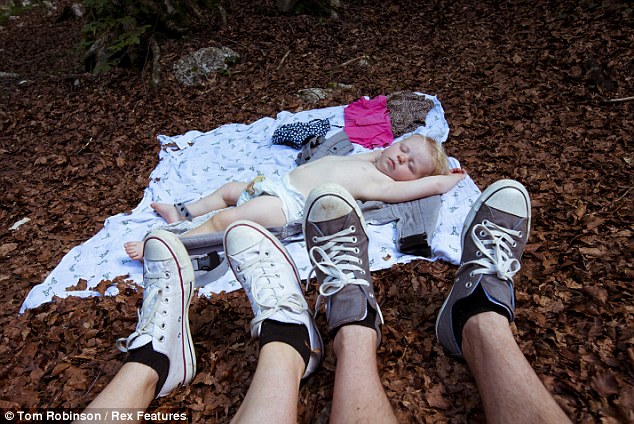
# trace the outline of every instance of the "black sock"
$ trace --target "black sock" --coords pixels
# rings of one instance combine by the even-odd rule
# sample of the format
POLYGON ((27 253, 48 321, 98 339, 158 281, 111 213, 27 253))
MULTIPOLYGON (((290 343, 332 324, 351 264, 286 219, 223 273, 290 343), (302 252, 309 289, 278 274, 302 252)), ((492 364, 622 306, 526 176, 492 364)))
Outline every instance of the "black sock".
POLYGON ((453 329, 456 340, 461 350, 462 336, 462 330, 468 319, 475 315, 485 312, 496 312, 508 318, 508 312, 505 308, 490 301, 487 297, 481 285, 478 286, 471 295, 455 303, 452 310, 452 315, 453 329))
POLYGON ((304 361, 306 368, 308 365, 311 354, 310 340, 307 328, 303 324, 285 323, 269 319, 262 322, 259 339, 260 343, 260 349, 266 344, 270 342, 282 342, 288 344, 298 351, 304 361))
POLYGON ((366 316, 362 321, 359 321, 355 323, 350 323, 353 324, 364 326, 372 329, 376 331, 375 323, 376 319, 376 311, 371 307, 369 303, 368 303, 366 307, 367 307, 367 311, 366 316))
POLYGON ((164 384, 168 375, 169 369, 169 360, 167 356, 159 352, 153 351, 152 342, 150 342, 145 345, 136 349, 130 350, 128 357, 125 362, 137 362, 148 366, 155 370, 159 377, 155 392, 155 398, 158 395, 164 384))

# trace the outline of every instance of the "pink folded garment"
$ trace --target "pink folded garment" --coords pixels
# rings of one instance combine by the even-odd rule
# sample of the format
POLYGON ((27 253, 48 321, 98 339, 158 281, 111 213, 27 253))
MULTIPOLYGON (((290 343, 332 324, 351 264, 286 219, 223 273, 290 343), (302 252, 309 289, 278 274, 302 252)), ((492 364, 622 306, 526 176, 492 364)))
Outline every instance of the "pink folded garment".
POLYGON ((367 148, 385 147, 391 144, 394 138, 391 127, 389 111, 387 107, 387 100, 386 96, 381 95, 371 99, 361 98, 350 104, 344 108, 344 130, 351 142, 359 144, 367 148))

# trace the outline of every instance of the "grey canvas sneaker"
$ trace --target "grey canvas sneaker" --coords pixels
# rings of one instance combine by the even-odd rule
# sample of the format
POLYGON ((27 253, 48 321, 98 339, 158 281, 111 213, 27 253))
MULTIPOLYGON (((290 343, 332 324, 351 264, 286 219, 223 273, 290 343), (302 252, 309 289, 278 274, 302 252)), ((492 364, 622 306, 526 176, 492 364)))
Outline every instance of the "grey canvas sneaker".
POLYGON ((513 277, 521 268, 520 260, 530 232, 531 214, 529 194, 523 185, 513 180, 501 180, 494 183, 484 191, 473 206, 465 221, 462 234, 462 251, 461 264, 456 274, 453 286, 439 313, 436 324, 436 334, 442 346, 452 355, 462 356, 461 345, 461 334, 456 334, 457 329, 456 324, 460 318, 459 311, 476 296, 469 298, 481 286, 485 307, 505 314, 511 323, 514 318, 515 301, 513 277))
POLYGON ((325 299, 328 324, 331 331, 342 325, 362 321, 368 316, 368 304, 376 312, 373 326, 377 333, 377 343, 380 343, 381 335, 380 325, 384 322, 381 312, 376 301, 369 267, 368 250, 368 238, 364 219, 356 202, 346 190, 336 184, 327 184, 311 191, 305 205, 303 228, 309 256, 320 284, 316 312, 325 299))
POLYGON ((263 227, 251 221, 237 221, 226 229, 224 239, 225 252, 229 265, 249 298, 255 316, 251 322, 251 331, 254 338, 259 337, 263 321, 269 319, 283 323, 300 324, 306 327, 309 336, 311 353, 303 378, 307 377, 318 368, 323 356, 322 340, 302 291, 301 280, 295 263, 279 240, 263 227))
POLYGON ((158 230, 149 234, 144 241, 144 284, 143 303, 135 331, 128 337, 117 340, 117 347, 124 352, 136 349, 151 343, 154 351, 164 354, 169 360, 169 373, 157 397, 166 396, 178 386, 187 384, 193 379, 196 369, 196 359, 189 325, 188 312, 194 289, 194 273, 189 255, 181 242, 175 234, 164 230, 158 230))

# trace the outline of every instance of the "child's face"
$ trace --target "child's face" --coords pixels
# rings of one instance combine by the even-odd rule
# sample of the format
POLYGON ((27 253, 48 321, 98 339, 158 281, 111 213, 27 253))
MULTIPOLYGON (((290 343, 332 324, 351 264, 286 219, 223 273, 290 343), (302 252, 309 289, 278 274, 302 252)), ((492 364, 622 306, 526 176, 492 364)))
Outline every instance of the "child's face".
POLYGON ((376 163, 377 168, 386 175, 397 181, 406 181, 413 180, 432 175, 435 168, 431 158, 430 149, 430 145, 417 136, 413 136, 393 144, 389 147, 383 150, 379 158, 376 163))

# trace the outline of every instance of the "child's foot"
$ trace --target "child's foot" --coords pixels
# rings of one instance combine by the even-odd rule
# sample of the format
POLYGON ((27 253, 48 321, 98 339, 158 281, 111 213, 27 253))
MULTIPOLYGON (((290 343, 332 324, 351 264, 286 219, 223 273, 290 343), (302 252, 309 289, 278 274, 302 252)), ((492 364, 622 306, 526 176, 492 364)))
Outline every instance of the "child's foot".
POLYGON ((132 241, 124 244, 125 251, 131 259, 136 260, 142 260, 144 251, 144 241, 132 241))
POLYGON ((152 209, 153 209, 169 224, 176 222, 182 221, 183 217, 177 209, 174 204, 162 203, 153 202, 150 205, 152 209))

